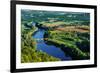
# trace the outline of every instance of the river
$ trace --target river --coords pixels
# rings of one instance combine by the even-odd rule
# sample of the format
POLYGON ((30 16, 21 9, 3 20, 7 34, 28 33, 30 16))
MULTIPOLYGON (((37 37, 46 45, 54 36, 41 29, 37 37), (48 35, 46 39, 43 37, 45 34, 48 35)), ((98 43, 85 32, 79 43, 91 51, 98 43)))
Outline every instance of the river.
MULTIPOLYGON (((67 57, 64 52, 65 51, 63 51, 59 48, 53 45, 49 45, 44 42, 44 40, 43 40, 40 42, 37 41, 37 50, 40 50, 47 53, 48 54, 57 58, 60 58, 62 60, 71 60, 71 58, 68 54, 67 57)), ((34 35, 32 37, 35 39, 43 39, 45 30, 41 29, 38 29, 34 35)))

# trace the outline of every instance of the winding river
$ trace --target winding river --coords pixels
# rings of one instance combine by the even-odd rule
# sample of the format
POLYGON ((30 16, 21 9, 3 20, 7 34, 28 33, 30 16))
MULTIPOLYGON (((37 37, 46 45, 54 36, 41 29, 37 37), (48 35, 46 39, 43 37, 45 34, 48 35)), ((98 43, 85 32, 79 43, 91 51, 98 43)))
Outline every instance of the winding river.
POLYGON ((69 55, 65 55, 64 51, 63 51, 59 48, 53 45, 49 45, 45 43, 43 39, 45 30, 39 28, 36 32, 35 35, 34 33, 32 37, 35 39, 42 39, 42 41, 40 42, 37 41, 37 50, 40 50, 47 53, 48 54, 54 57, 59 58, 63 61, 66 60, 71 60, 72 59, 69 55))
MULTIPOLYGON (((71 57, 67 55, 67 57, 65 54, 61 49, 53 45, 49 45, 44 42, 44 40, 43 40, 40 42, 37 41, 37 50, 40 50, 47 53, 48 54, 57 58, 60 58, 62 60, 71 60, 71 57)), ((37 29, 39 30, 37 31, 36 32, 32 37, 35 39, 43 39, 44 34, 45 30, 41 29, 37 29)))

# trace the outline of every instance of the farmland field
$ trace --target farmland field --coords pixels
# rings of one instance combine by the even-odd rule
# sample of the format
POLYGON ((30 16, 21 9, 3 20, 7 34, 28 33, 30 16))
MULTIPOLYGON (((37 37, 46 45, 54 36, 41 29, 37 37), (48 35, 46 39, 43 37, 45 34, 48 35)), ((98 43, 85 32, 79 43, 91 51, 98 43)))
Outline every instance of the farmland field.
POLYGON ((21 10, 21 61, 22 63, 39 62, 59 61, 63 61, 80 60, 85 60, 90 59, 90 15, 89 13, 71 12, 52 11, 47 11, 31 10, 21 10))

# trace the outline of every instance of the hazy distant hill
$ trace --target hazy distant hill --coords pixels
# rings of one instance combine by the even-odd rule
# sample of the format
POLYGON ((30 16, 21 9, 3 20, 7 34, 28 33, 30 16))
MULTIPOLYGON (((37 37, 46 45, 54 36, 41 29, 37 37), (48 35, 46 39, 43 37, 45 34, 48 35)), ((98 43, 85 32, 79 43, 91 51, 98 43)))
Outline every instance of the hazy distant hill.
POLYGON ((56 11, 46 11, 32 10, 21 10, 21 15, 22 13, 21 17, 22 15, 22 20, 28 20, 26 19, 31 20, 33 20, 37 22, 46 21, 51 20, 49 19, 54 19, 56 21, 88 21, 89 23, 90 19, 90 14, 88 13, 72 12, 64 12, 58 11, 60 12, 56 11))

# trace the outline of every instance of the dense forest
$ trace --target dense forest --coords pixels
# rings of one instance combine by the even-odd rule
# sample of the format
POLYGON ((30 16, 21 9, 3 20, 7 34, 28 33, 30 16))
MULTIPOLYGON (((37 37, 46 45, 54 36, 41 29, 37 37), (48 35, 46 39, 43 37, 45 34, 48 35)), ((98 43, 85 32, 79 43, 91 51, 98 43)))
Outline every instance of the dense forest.
MULTIPOLYGON (((49 54, 41 49, 42 50, 37 50, 40 48, 38 47, 40 43, 38 43, 36 38, 33 37, 38 31, 42 29, 44 33, 43 35, 43 42, 47 45, 49 46, 52 45, 59 48, 64 52, 65 56, 68 55, 72 58, 69 60, 83 60, 90 59, 90 15, 89 13, 75 12, 70 12, 52 11, 48 11, 30 10, 21 10, 21 61, 22 63, 39 62, 59 61, 68 60, 66 59, 61 59, 58 57, 52 56, 54 55, 49 54)), ((44 47, 43 47, 45 49, 49 49, 44 47)), ((37 39, 40 40, 41 41, 42 39, 37 39)))

